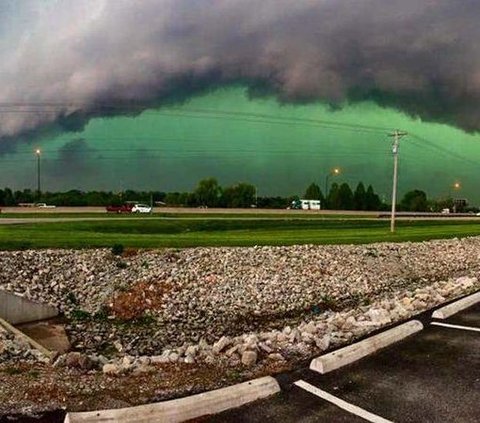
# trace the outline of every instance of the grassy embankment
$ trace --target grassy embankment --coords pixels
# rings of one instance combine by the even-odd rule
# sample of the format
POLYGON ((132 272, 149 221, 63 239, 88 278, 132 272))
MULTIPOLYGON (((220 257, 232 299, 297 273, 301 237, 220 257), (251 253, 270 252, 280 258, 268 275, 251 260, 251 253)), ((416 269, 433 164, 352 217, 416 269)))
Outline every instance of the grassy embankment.
POLYGON ((220 246, 239 246, 270 245, 367 243, 385 241, 417 241, 440 238, 447 238, 480 235, 480 223, 465 221, 399 221, 396 234, 390 234, 388 221, 381 220, 349 219, 287 219, 278 217, 268 220, 255 218, 243 219, 228 218, 220 219, 211 219, 204 215, 202 219, 147 219, 131 220, 117 219, 98 221, 31 223, 12 225, 0 225, 0 249, 109 247, 118 243, 128 247, 146 248, 165 247, 220 246))

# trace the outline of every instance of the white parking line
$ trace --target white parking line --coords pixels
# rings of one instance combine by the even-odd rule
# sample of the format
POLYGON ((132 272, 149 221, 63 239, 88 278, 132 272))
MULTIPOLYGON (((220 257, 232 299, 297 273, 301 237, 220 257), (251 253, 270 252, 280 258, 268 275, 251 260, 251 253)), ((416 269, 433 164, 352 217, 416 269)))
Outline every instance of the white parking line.
POLYGON ((344 410, 360 417, 370 422, 375 423, 394 423, 392 422, 358 407, 332 395, 302 380, 299 380, 293 383, 299 387, 335 405, 344 410))
POLYGON ((444 327, 456 329, 465 330, 469 331, 480 332, 480 328, 472 327, 457 325, 450 324, 438 322, 431 322, 431 325, 439 326, 444 327))

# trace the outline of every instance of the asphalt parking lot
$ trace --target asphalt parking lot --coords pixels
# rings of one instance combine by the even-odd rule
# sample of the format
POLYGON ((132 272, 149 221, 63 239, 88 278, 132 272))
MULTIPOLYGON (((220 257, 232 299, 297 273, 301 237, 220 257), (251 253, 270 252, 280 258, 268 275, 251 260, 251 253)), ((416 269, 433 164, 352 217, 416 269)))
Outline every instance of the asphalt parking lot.
POLYGON ((470 327, 472 330, 433 325, 427 322, 424 330, 403 341, 353 364, 324 375, 305 369, 278 377, 283 391, 272 398, 210 417, 204 421, 213 422, 333 422, 435 422, 471 423, 480 421, 480 304, 476 305, 446 320, 436 321, 445 324, 470 327), (318 396, 329 395, 346 402, 346 408, 357 407, 361 408, 347 411, 318 396))

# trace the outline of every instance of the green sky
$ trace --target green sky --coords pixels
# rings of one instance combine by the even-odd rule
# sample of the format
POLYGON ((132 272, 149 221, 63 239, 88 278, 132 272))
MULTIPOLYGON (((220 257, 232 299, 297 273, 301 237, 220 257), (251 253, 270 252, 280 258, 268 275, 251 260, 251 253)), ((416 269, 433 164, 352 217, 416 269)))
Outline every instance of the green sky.
MULTIPOLYGON (((364 103, 347 106, 337 112, 322 104, 298 105, 280 105, 273 99, 249 99, 242 87, 219 90, 204 96, 193 98, 185 104, 144 112, 141 116, 92 120, 82 133, 66 133, 53 139, 43 139, 36 143, 42 150, 42 182, 44 190, 91 189, 115 190, 132 189, 175 191, 191 190, 199 179, 213 175, 224 185, 246 180, 258 186, 259 195, 302 194, 309 183, 315 180, 323 189, 326 175, 332 167, 340 167, 343 173, 335 180, 355 185, 361 180, 366 184, 373 184, 377 192, 389 199, 392 170, 391 141, 386 131, 367 131, 321 124, 326 121, 359 125, 402 129, 414 135, 401 140, 399 187, 401 193, 414 188, 423 189, 432 197, 448 196, 455 182, 461 182, 462 189, 455 196, 468 198, 472 204, 480 204, 480 192, 477 188, 476 162, 480 152, 480 136, 467 134, 449 126, 422 122, 390 109, 383 109, 371 103, 364 103)), ((35 164, 31 146, 21 145, 17 153, 0 158, 0 185, 21 188, 35 186, 35 164)))

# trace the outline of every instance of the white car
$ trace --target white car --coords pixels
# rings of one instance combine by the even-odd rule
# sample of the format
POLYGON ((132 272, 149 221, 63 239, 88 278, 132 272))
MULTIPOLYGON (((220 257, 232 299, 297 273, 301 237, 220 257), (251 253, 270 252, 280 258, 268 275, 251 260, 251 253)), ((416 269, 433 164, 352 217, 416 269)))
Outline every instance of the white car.
POLYGON ((152 211, 152 207, 149 206, 144 204, 135 204, 132 208, 132 213, 151 213, 152 211))
POLYGON ((56 208, 56 206, 54 205, 48 205, 45 203, 35 203, 35 207, 40 208, 47 208, 51 209, 52 208, 56 208))

